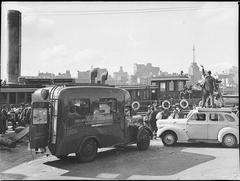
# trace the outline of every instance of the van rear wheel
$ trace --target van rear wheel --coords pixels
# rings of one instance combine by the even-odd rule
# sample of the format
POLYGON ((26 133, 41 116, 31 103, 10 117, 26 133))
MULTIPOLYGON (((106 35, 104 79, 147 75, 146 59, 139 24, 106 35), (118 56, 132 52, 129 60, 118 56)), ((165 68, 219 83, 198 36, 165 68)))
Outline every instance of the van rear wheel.
POLYGON ((76 154, 77 159, 82 162, 89 162, 94 160, 97 154, 97 148, 98 150, 97 143, 94 139, 87 139, 83 144, 80 149, 76 154))

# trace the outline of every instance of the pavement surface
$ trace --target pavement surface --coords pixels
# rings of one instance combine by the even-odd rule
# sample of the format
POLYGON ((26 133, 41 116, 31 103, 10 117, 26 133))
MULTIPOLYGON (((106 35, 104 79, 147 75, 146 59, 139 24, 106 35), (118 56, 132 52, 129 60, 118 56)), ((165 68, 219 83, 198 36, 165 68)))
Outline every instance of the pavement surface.
POLYGON ((26 138, 19 143, 18 143, 16 148, 11 148, 0 147, 0 179, 6 180, 10 179, 19 180, 40 180, 48 180, 55 179, 53 180, 96 179, 107 179, 154 180, 177 180, 186 180, 190 179, 207 180, 240 180, 239 159, 239 148, 224 148, 219 144, 206 144, 200 143, 196 144, 180 143, 173 147, 164 147, 160 139, 152 140, 149 149, 145 151, 138 151, 136 145, 130 145, 124 149, 107 148, 99 149, 97 157, 95 161, 87 163, 78 163, 75 159, 74 154, 69 156, 66 160, 60 160, 53 155, 47 156, 36 154, 27 149, 27 138, 26 138))

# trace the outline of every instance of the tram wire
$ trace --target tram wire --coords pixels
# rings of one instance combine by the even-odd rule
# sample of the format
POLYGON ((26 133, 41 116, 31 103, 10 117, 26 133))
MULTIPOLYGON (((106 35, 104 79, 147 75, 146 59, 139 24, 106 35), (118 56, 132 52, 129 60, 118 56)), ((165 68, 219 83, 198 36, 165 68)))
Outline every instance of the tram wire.
POLYGON ((122 14, 141 13, 149 13, 162 12, 181 11, 203 10, 207 9, 224 8, 234 8, 238 7, 234 5, 226 6, 218 6, 214 5, 216 6, 197 6, 181 7, 177 7, 171 8, 167 7, 159 8, 153 8, 135 9, 131 9, 105 10, 101 10, 75 11, 33 11, 35 12, 27 11, 23 11, 24 15, 29 15, 27 16, 35 15, 33 16, 40 15, 83 15, 102 14, 122 14))

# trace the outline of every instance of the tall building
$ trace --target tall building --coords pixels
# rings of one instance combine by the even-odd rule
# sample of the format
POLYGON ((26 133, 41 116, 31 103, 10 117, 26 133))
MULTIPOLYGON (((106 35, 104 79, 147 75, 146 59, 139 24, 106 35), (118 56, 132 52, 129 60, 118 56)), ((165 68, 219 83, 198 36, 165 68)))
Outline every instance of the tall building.
POLYGON ((66 70, 66 72, 64 73, 57 73, 59 74, 55 77, 58 78, 71 78, 71 75, 70 70, 66 70))
POLYGON ((159 76, 160 70, 160 68, 158 67, 153 67, 151 63, 147 63, 146 65, 142 64, 134 64, 134 74, 137 78, 137 83, 140 84, 150 84, 150 80, 152 76, 153 77, 159 76))
POLYGON ((202 73, 197 64, 195 60, 195 46, 193 46, 193 61, 190 66, 189 69, 188 73, 189 75, 189 79, 190 77, 189 83, 192 84, 192 85, 197 83, 202 77, 202 73))
POLYGON ((45 72, 47 73, 41 72, 38 73, 38 77, 43 78, 71 78, 71 74, 69 70, 65 70, 67 71, 64 73, 60 73, 59 71, 58 75, 53 74, 55 73, 51 73, 45 72))
POLYGON ((76 83, 90 83, 90 71, 89 70, 87 71, 78 71, 78 75, 76 81, 76 83))
POLYGON ((120 70, 118 72, 114 72, 113 74, 114 82, 115 80, 115 85, 126 85, 128 82, 128 73, 123 71, 123 67, 121 66, 120 65, 120 70))
MULTIPOLYGON (((90 83, 90 77, 91 71, 89 70, 87 71, 78 71, 78 76, 76 80, 76 83, 90 83)), ((102 73, 108 72, 109 71, 105 68, 98 68, 97 67, 98 71, 96 79, 96 83, 99 81, 101 81, 101 77, 102 73)), ((108 78, 106 81, 106 83, 108 83, 109 75, 108 78)))

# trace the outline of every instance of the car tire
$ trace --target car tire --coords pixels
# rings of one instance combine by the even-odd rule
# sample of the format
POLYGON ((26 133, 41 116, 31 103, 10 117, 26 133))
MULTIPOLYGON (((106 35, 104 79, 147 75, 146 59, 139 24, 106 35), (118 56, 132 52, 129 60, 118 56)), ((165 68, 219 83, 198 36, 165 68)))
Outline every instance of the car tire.
POLYGON ((87 139, 83 144, 80 149, 76 154, 76 156, 78 160, 78 161, 83 162, 89 162, 94 160, 97 155, 98 145, 97 147, 97 142, 93 139, 87 139))
POLYGON ((145 129, 143 130, 142 130, 138 136, 137 141, 137 148, 140 150, 147 150, 149 148, 150 142, 150 138, 151 140, 149 132, 145 129))
POLYGON ((232 148, 237 146, 237 141, 236 137, 232 134, 227 134, 223 137, 222 141, 222 145, 225 147, 232 148))
POLYGON ((177 138, 176 134, 173 132, 170 131, 166 132, 161 136, 163 144, 166 146, 172 146, 176 144, 177 138))

